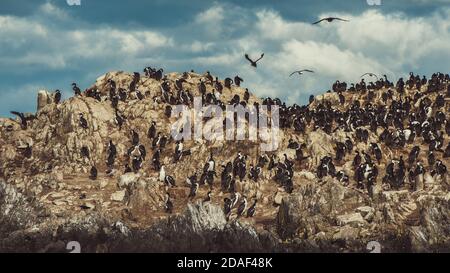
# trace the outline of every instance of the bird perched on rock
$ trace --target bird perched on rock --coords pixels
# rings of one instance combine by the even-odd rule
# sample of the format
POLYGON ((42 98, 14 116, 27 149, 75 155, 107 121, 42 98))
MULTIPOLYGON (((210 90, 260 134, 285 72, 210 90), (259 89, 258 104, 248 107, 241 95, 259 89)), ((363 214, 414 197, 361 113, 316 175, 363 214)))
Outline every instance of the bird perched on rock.
POLYGON ((243 215, 247 208, 247 198, 244 196, 243 195, 243 200, 239 206, 237 212, 238 217, 239 217, 243 215))
POLYGON ((61 93, 59 89, 57 89, 54 94, 53 102, 56 104, 59 104, 61 100, 61 93))
POLYGON ((96 180, 98 175, 98 171, 96 167, 94 166, 92 166, 90 172, 90 176, 88 177, 92 180, 96 180))
POLYGON ((254 204, 247 210, 247 218, 249 217, 253 217, 255 215, 256 209, 257 200, 254 200, 254 204))
POLYGON ((168 192, 166 195, 165 210, 165 212, 171 214, 173 210, 173 204, 170 198, 170 196, 168 192))
POLYGON ((88 125, 87 121, 84 117, 83 113, 79 113, 79 125, 84 129, 88 129, 88 125))
POLYGON ((81 96, 81 91, 79 87, 78 87, 76 83, 72 83, 72 89, 74 92, 75 96, 81 96))

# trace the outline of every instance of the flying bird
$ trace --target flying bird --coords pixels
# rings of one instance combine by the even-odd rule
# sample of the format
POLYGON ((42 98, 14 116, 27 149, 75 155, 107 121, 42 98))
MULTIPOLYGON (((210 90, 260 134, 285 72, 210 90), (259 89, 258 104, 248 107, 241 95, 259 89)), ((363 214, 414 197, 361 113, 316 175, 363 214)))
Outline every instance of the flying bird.
POLYGON ((250 65, 256 68, 257 66, 257 62, 263 58, 264 57, 264 53, 262 53, 259 59, 258 59, 254 61, 251 59, 250 59, 248 54, 245 54, 245 58, 252 64, 250 65))
POLYGON ((335 20, 343 21, 348 22, 350 21, 348 20, 336 17, 326 17, 328 18, 324 18, 318 21, 313 23, 313 25, 318 24, 324 21, 326 21, 330 23, 335 20))
POLYGON ((10 111, 10 113, 19 117, 22 129, 25 130, 26 130, 28 126, 28 122, 37 118, 33 115, 29 115, 27 116, 23 113, 15 111, 10 111))
POLYGON ((295 74, 297 73, 297 74, 301 75, 305 74, 303 72, 315 73, 314 72, 314 71, 307 69, 303 70, 300 70, 292 72, 289 76, 290 77, 295 74))
POLYGON ((361 78, 367 75, 367 76, 374 77, 378 80, 378 76, 373 73, 367 73, 363 74, 360 78, 361 78))

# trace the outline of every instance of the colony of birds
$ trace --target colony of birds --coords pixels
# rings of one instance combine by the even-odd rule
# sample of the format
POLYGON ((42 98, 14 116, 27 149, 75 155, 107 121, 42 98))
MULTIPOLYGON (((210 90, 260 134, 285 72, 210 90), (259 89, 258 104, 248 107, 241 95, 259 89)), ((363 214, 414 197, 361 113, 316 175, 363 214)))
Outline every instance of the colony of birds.
MULTIPOLYGON (((278 98, 257 98, 241 85, 245 80, 238 76, 221 80, 209 73, 201 74, 190 72, 165 74, 163 70, 147 67, 143 73, 110 72, 97 79, 95 84, 83 91, 73 82, 74 96, 63 101, 60 91, 39 93, 37 114, 12 112, 18 119, 0 119, 0 206, 1 210, 0 249, 13 250, 19 240, 24 247, 42 251, 61 250, 56 244, 62 240, 80 239, 73 231, 92 228, 91 224, 99 219, 108 224, 94 230, 94 234, 111 234, 117 232, 124 237, 156 227, 155 234, 180 224, 179 219, 188 219, 194 227, 183 234, 190 239, 193 232, 204 239, 183 245, 175 227, 155 243, 142 249, 157 251, 193 250, 198 243, 200 252, 205 250, 211 231, 222 230, 221 245, 213 251, 221 251, 228 241, 237 243, 227 250, 268 251, 362 250, 369 240, 381 241, 389 250, 430 251, 450 249, 450 183, 447 170, 450 154, 450 120, 447 116, 450 94, 450 75, 437 72, 428 78, 411 73, 408 78, 391 81, 385 76, 379 78, 373 73, 363 74, 375 80, 367 83, 362 79, 355 85, 337 81, 327 93, 309 99, 309 105, 287 105, 278 98), (258 113, 266 105, 269 117, 275 104, 280 110, 280 146, 274 151, 263 152, 259 148, 260 140, 211 140, 199 139, 175 141, 170 133, 171 125, 180 118, 171 111, 176 104, 193 107, 194 97, 202 97, 202 105, 217 105, 225 109, 226 105, 253 105, 258 113), (37 233, 46 238, 42 246, 32 240, 37 233), (236 224, 249 235, 240 243, 243 232, 236 231, 236 224), (171 248, 163 245, 172 240, 171 248), (249 244, 249 237, 258 242, 249 244), (262 242, 268 235, 270 243, 262 242)), ((111 251, 115 249, 110 241, 96 237, 100 242, 91 251, 111 251)), ((217 126, 215 119, 203 118, 204 128, 217 126)), ((253 67, 262 57, 255 61, 244 55, 253 67)), ((294 71, 300 75, 313 70, 294 71)), ((224 116, 219 126, 225 126, 226 120, 224 116)))

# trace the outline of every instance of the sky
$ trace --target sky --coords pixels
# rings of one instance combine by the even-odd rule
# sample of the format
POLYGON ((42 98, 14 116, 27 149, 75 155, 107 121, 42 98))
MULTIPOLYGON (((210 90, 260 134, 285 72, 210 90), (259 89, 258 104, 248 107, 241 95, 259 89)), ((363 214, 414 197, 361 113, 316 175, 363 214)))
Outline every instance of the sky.
POLYGON ((429 76, 435 72, 450 73, 450 0, 380 0, 382 5, 368 5, 373 0, 237 0, 219 1, 197 0, 129 0, 80 0, 80 5, 69 5, 73 0, 1 0, 0 9, 0 116, 10 116, 9 111, 36 112, 37 90, 62 90, 65 98, 72 96, 71 83, 76 81, 82 90, 92 85, 98 77, 109 71, 141 72, 145 66, 164 68, 164 72, 180 72, 194 70, 201 73, 208 71, 222 78, 240 75, 244 80, 243 85, 260 97, 278 97, 289 103, 305 103, 310 95, 326 92, 335 80, 358 82, 362 74, 369 72, 387 76, 391 80, 407 76, 410 71, 429 76), (314 21, 327 16, 337 16, 350 21, 311 25, 314 21), (254 59, 264 52, 265 56, 254 70, 244 58, 246 52, 254 59), (312 69, 317 73, 289 77, 290 72, 300 69, 312 69))

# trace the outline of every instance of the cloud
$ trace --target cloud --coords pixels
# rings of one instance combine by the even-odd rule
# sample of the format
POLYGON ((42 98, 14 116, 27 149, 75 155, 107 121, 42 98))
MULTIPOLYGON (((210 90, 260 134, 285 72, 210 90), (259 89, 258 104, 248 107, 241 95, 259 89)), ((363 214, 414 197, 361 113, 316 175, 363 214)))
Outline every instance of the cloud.
MULTIPOLYGON (((108 24, 95 24, 75 16, 68 10, 47 2, 27 16, 0 15, 0 98, 8 98, 10 105, 20 104, 23 99, 35 102, 35 98, 25 96, 17 99, 11 94, 16 88, 38 89, 43 87, 65 89, 70 82, 76 81, 83 85, 92 84, 99 75, 111 70, 122 70, 137 71, 148 65, 165 68, 165 71, 186 71, 192 69, 201 72, 208 70, 222 78, 238 75, 244 78, 244 86, 260 96, 280 97, 291 103, 304 103, 311 94, 321 93, 329 89, 335 80, 358 81, 360 75, 366 72, 388 75, 392 80, 413 71, 429 75, 435 71, 448 72, 450 60, 450 9, 445 7, 424 17, 407 15, 401 12, 372 9, 358 13, 332 13, 338 16, 347 18, 351 21, 317 25, 297 19, 283 17, 278 11, 265 7, 246 7, 228 3, 212 3, 193 14, 189 20, 177 25, 145 27, 141 24, 125 22, 119 26, 108 24), (256 70, 243 57, 246 52, 255 57, 265 53, 256 70), (317 73, 288 77, 291 71, 301 68, 313 69, 317 73)), ((429 1, 414 0, 422 5, 427 5, 429 1)), ((332 14, 323 12, 318 14, 317 18, 332 14)))
MULTIPOLYGON (((54 16, 66 18, 67 14, 48 2, 40 7, 34 17, 27 18, 8 16, 0 16, 0 36, 7 37, 0 42, 3 51, 0 57, 8 64, 20 66, 27 65, 35 65, 52 69, 63 69, 80 61, 88 59, 92 62, 99 59, 107 59, 114 60, 118 57, 138 58, 157 48, 174 46, 172 39, 156 31, 148 30, 136 30, 130 31, 115 29, 105 26, 72 27, 68 26, 60 28, 43 19, 47 16, 54 16)), ((2 67, 10 69, 12 67, 2 67)))

